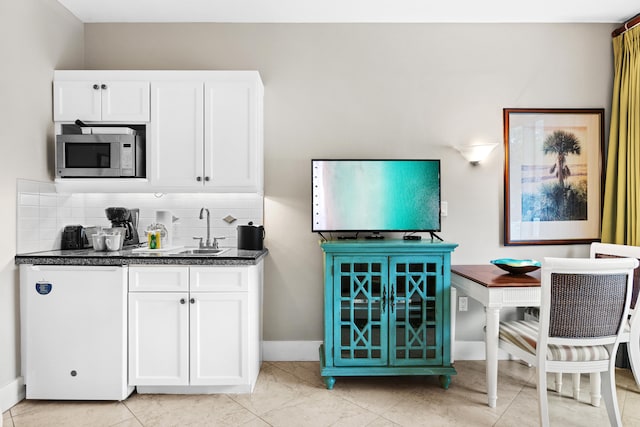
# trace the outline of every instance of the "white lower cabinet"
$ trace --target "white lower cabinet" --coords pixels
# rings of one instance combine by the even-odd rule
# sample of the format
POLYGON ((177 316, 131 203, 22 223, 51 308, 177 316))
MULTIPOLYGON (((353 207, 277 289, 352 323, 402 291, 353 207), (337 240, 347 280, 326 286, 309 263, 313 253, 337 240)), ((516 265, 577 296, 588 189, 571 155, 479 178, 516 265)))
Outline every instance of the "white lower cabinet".
POLYGON ((248 299, 247 293, 213 292, 198 292, 190 294, 194 302, 190 309, 190 342, 192 343, 190 355, 190 384, 197 385, 240 385, 249 382, 248 355, 247 349, 249 348, 247 323, 248 299))
POLYGON ((199 267, 179 266, 131 266, 129 270, 129 383, 136 386, 139 393, 201 393, 252 392, 262 361, 261 351, 262 261, 256 265, 199 267))
POLYGON ((145 293, 129 293, 129 384, 134 385, 189 385, 189 309, 187 303, 189 297, 188 293, 169 292, 165 293, 153 292, 145 293))

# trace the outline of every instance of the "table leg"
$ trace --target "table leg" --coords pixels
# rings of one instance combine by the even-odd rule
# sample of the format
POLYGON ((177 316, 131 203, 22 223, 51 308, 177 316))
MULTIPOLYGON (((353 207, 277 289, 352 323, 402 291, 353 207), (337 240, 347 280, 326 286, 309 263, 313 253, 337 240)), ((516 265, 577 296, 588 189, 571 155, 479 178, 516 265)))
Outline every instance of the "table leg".
POLYGON ((495 408, 497 401, 497 386, 498 364, 498 341, 499 331, 500 309, 485 307, 486 321, 486 334, 485 338, 486 354, 486 376, 488 403, 489 407, 495 408))

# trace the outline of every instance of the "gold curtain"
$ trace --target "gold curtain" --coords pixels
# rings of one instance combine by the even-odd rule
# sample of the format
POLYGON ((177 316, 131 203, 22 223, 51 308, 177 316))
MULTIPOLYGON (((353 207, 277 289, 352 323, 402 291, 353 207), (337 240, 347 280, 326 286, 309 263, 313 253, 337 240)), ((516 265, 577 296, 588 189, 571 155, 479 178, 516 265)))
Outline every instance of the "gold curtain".
POLYGON ((602 227, 602 242, 640 246, 640 78, 640 25, 613 38, 614 64, 614 81, 604 197, 602 227))

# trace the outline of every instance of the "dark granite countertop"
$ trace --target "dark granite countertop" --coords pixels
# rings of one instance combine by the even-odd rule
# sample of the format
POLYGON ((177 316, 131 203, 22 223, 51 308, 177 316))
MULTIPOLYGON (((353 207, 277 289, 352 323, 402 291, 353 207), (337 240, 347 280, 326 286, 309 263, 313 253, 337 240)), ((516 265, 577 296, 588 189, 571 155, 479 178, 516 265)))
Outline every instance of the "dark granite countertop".
POLYGON ((241 250, 234 248, 230 248, 220 255, 212 256, 204 256, 182 255, 176 254, 180 249, 169 252, 159 252, 155 253, 137 252, 132 249, 123 249, 119 251, 107 252, 101 252, 90 249, 56 250, 19 254, 15 256, 15 264, 49 265, 79 265, 94 266, 117 265, 239 265, 255 265, 268 253, 268 249, 258 250, 241 250))

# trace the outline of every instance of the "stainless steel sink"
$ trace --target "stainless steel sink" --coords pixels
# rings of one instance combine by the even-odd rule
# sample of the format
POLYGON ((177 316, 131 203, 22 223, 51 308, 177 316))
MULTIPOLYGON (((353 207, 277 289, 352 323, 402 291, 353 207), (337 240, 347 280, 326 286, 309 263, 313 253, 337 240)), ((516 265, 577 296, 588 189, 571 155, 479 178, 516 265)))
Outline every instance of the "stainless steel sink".
POLYGON ((229 248, 192 248, 169 254, 169 255, 182 256, 216 256, 221 254, 229 250, 229 248))

